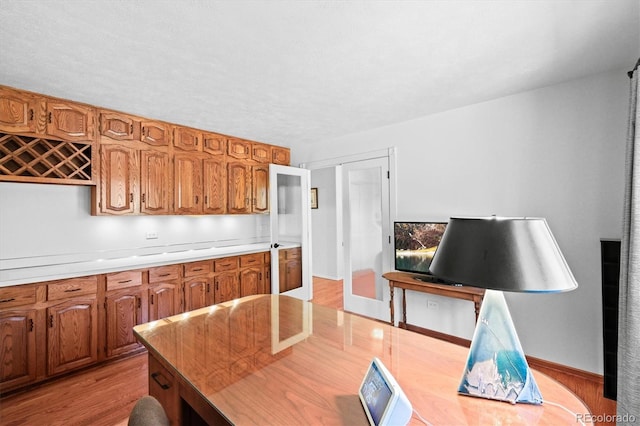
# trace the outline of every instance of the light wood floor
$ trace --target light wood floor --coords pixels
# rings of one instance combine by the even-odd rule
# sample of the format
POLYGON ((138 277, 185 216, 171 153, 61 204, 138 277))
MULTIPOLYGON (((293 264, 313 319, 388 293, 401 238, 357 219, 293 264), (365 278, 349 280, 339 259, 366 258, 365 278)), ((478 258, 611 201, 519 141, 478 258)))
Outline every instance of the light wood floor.
MULTIPOLYGON (((31 390, 0 399, 0 425, 6 426, 31 425, 37 426, 56 425, 126 426, 128 420, 128 416, 136 401, 142 396, 148 393, 148 379, 147 356, 146 353, 101 366, 45 384, 31 390)), ((314 295, 313 302, 343 310, 342 282, 318 278, 314 278, 314 295)))

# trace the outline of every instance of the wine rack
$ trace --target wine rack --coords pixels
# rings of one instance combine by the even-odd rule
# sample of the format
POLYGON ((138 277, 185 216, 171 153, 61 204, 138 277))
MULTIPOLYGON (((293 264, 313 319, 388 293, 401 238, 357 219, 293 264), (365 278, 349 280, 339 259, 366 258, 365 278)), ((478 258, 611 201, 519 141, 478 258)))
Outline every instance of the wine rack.
POLYGON ((92 141, 82 142, 75 142, 54 140, 42 138, 0 133, 0 181, 24 181, 46 183, 62 183, 91 185, 95 183, 92 164, 93 146, 92 141))

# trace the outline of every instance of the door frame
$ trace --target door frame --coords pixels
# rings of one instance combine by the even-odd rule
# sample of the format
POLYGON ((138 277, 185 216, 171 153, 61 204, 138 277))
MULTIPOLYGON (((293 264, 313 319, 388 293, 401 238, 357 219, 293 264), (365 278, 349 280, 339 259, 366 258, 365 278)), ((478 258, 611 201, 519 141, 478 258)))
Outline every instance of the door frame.
MULTIPOLYGON (((387 158, 389 167, 389 220, 388 229, 392 231, 397 214, 397 194, 396 181, 397 170, 396 166, 397 148, 395 147, 394 147, 339 157, 302 163, 301 162, 300 167, 310 170, 322 169, 332 167, 336 168, 336 180, 340 183, 335 186, 342 188, 342 175, 341 166, 348 163, 352 163, 381 158, 387 158)), ((341 228, 344 220, 342 197, 343 197, 342 190, 336 192, 336 225, 341 228)), ((339 249, 345 246, 344 239, 344 229, 341 235, 340 234, 342 247, 336 247, 339 249)), ((388 291, 383 293, 385 302, 390 299, 390 294, 388 291)), ((389 244, 393 245, 392 235, 389 235, 389 244)), ((346 265, 342 265, 341 271, 345 271, 346 265)), ((390 253, 393 253, 393 247, 390 247, 390 253)), ((391 258, 388 262, 392 262, 391 258)))
POLYGON ((313 285, 311 271, 311 240, 310 217, 310 171, 306 169, 280 165, 270 164, 269 169, 270 238, 271 272, 271 294, 280 294, 298 298, 307 301, 313 297, 313 285), (296 246, 290 242, 279 241, 278 190, 277 178, 278 174, 300 177, 300 188, 301 194, 299 207, 301 214, 301 243, 300 241, 302 260, 302 287, 280 293, 279 288, 279 255, 280 247, 284 249, 296 246))

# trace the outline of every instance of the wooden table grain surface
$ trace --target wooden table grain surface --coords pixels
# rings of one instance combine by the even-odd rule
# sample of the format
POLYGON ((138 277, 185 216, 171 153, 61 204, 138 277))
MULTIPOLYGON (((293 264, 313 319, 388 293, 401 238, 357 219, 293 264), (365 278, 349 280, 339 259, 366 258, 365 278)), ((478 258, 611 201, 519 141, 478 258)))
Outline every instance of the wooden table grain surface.
MULTIPOLYGON (((457 390, 466 360, 467 348, 425 336, 380 322, 284 296, 262 295, 251 296, 135 327, 136 336, 148 348, 150 356, 162 363, 175 378, 181 395, 201 411, 211 410, 231 424, 290 425, 367 425, 367 420, 357 395, 359 386, 372 358, 377 356, 394 376, 417 412, 433 425, 486 425, 576 424, 576 415, 585 418, 589 410, 576 396, 559 383, 539 372, 533 373, 546 403, 541 405, 513 404, 459 395, 457 390)), ((414 414, 410 424, 422 424, 414 414)))

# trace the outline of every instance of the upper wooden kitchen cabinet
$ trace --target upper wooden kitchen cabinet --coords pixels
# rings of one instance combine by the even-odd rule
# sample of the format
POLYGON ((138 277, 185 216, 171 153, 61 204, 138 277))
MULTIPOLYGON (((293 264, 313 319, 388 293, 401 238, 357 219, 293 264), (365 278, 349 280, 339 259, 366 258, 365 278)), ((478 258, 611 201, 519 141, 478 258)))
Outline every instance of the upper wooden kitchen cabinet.
POLYGON ((261 165, 257 166, 252 166, 251 171, 251 186, 252 200, 251 211, 254 213, 267 213, 269 210, 269 199, 268 195, 269 189, 269 169, 268 165, 261 165))
POLYGON ((44 97, 38 97, 33 94, 12 89, 0 86, 0 132, 33 133, 46 133, 46 122, 45 118, 46 104, 44 97))
POLYGON ((111 214, 132 214, 136 211, 135 200, 138 196, 138 188, 137 184, 138 178, 138 159, 136 150, 120 144, 103 144, 100 148, 100 170, 99 195, 95 187, 92 191, 94 213, 111 214))
POLYGON ((73 141, 83 141, 94 140, 95 136, 96 120, 96 113, 94 108, 68 102, 48 100, 46 122, 47 134, 66 140, 73 141))
POLYGON ((96 111, 94 107, 81 104, 70 101, 66 101, 0 86, 0 131, 48 136, 67 141, 91 141, 95 140, 96 122, 96 111))
POLYGON ((175 147, 185 151, 202 151, 203 147, 203 139, 202 132, 195 129, 184 127, 177 126, 174 129, 173 143, 175 147))
POLYGON ((92 192, 94 214, 170 214, 172 205, 171 176, 171 156, 167 148, 170 138, 170 127, 164 123, 145 120, 129 115, 103 110, 100 115, 100 145, 101 171, 98 186, 92 192))
POLYGON ((146 149, 140 151, 141 162, 140 163, 140 212, 147 214, 169 214, 171 211, 171 192, 170 155, 166 152, 158 150, 146 149))
POLYGON ((194 155, 180 153, 174 155, 174 212, 178 214, 222 214, 226 212, 226 190, 227 174, 225 157, 220 155, 210 155, 206 154, 194 155))
POLYGON ((272 146, 271 153, 272 158, 271 159, 271 163, 276 164, 282 165, 286 165, 286 166, 290 165, 290 149, 282 147, 272 146))
POLYGON ((200 157, 188 154, 174 154, 174 212, 180 214, 197 214, 202 212, 203 187, 202 176, 202 158, 200 157))
POLYGON ((237 138, 229 138, 227 145, 228 148, 227 153, 228 157, 239 160, 246 160, 251 158, 251 152, 252 142, 237 138))

